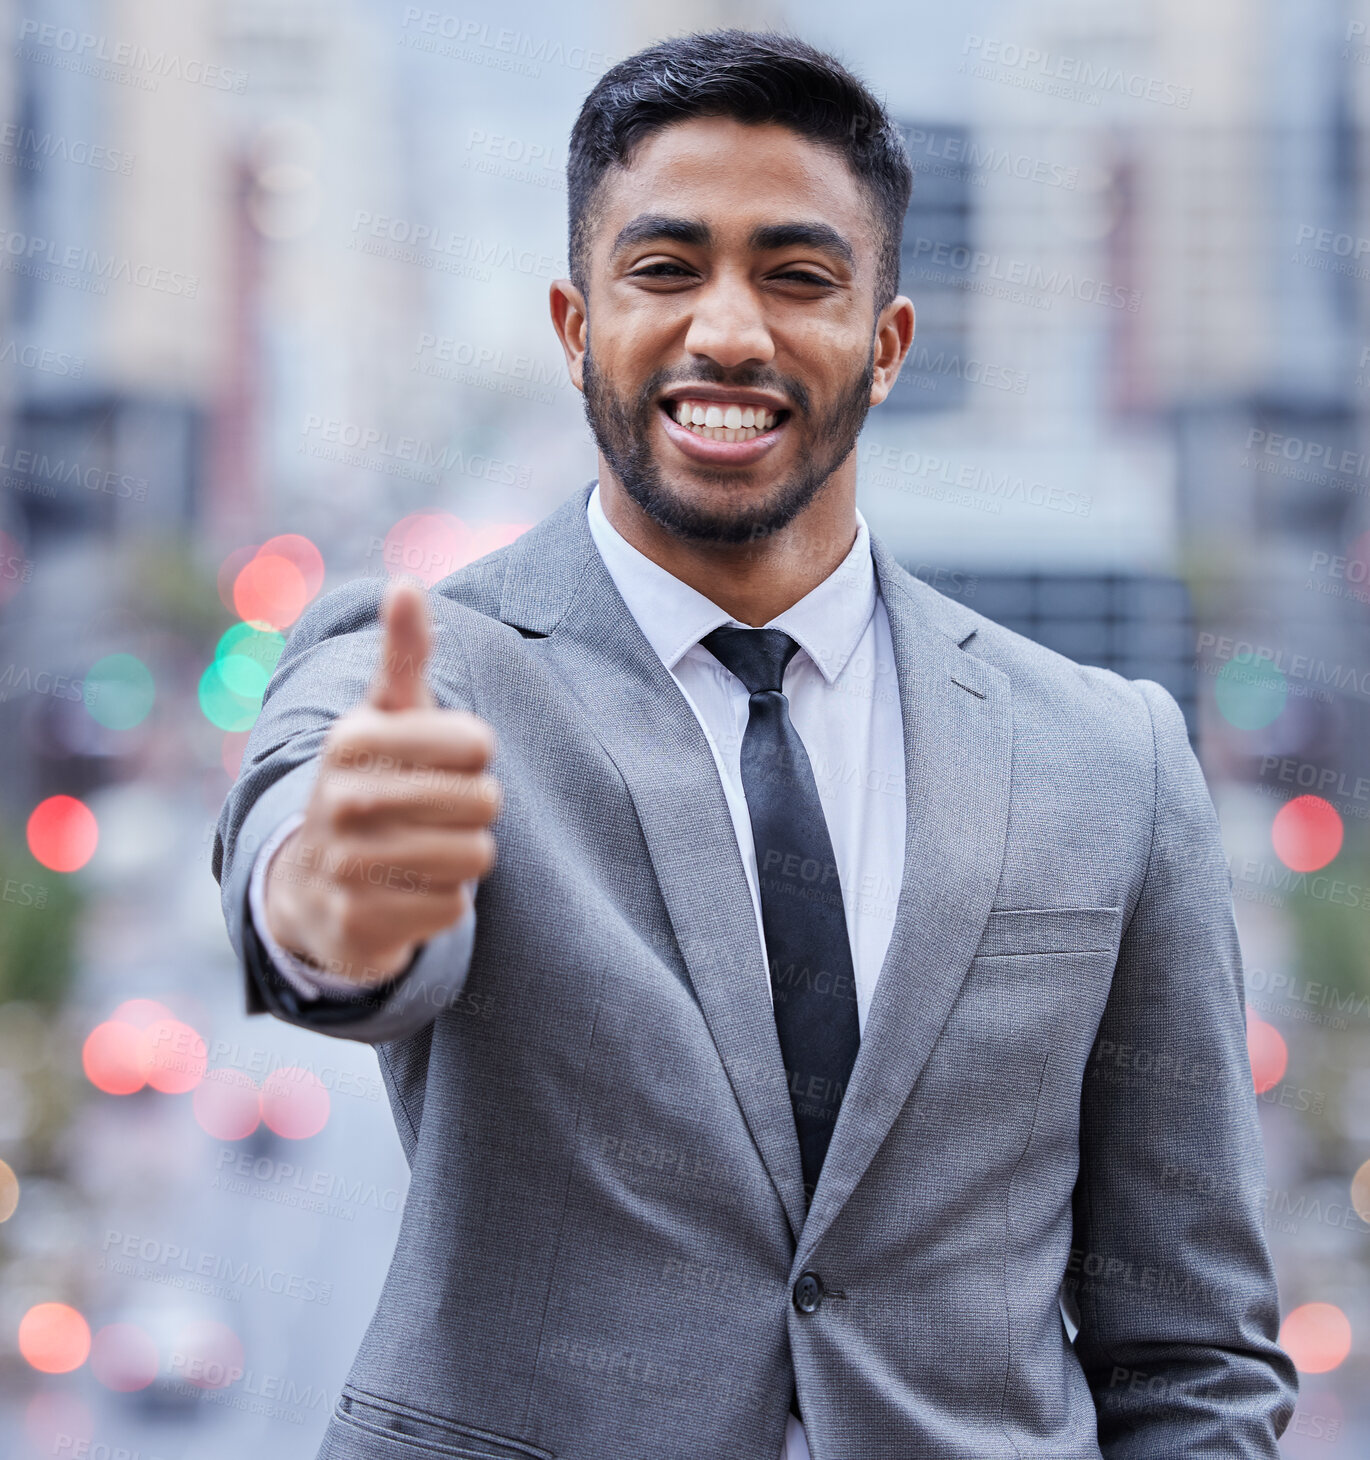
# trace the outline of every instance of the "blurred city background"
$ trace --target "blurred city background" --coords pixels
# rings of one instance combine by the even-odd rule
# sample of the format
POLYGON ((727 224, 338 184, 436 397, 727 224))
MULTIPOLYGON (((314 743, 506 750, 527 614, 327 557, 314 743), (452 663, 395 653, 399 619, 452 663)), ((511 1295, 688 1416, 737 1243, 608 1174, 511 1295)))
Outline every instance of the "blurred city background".
POLYGON ((0 1083, 0 1456, 204 1460, 312 1457, 377 1295, 395 1240, 408 1175, 371 1049, 247 1017, 209 863, 213 828, 282 639, 308 600, 357 574, 440 577, 519 534, 595 475, 594 451, 547 318, 547 281, 565 273, 566 137, 583 96, 612 61, 665 34, 729 23, 792 30, 858 69, 903 125, 917 177, 905 233, 903 287, 918 307, 918 336, 894 397, 870 416, 860 447, 861 509, 910 569, 939 589, 1079 660, 1162 681, 1182 703, 1223 823, 1245 956, 1249 1038, 1268 1161, 1267 1228, 1278 1265, 1285 1343, 1303 1377, 1284 1452, 1298 1458, 1370 1455, 1370 174, 1370 0, 964 0, 645 5, 333 0, 0 0, 0 1083))

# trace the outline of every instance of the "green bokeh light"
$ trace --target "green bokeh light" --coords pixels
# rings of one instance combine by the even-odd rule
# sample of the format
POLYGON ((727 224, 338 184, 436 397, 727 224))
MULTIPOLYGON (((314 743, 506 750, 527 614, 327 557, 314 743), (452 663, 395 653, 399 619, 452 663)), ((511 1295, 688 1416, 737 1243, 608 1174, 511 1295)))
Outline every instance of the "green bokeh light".
POLYGON ((1215 694, 1218 709, 1227 721, 1237 728, 1247 730, 1260 729, 1272 723, 1284 709, 1288 693, 1288 686, 1284 674, 1267 661, 1256 661, 1249 651, 1235 657, 1225 665, 1216 677, 1215 694))
POLYGON ((102 657, 85 675, 83 698, 89 712, 96 721, 109 729, 124 730, 138 726, 151 711, 157 691, 152 673, 142 661, 132 654, 118 653, 102 657))
POLYGON ((202 711, 211 722, 222 730, 236 732, 250 729, 261 709, 261 697, 243 696, 226 683, 217 660, 207 667, 200 679, 198 695, 202 711))
POLYGON ((232 626, 221 638, 215 652, 215 661, 222 684, 242 699, 260 701, 284 646, 284 636, 278 632, 243 622, 232 626))

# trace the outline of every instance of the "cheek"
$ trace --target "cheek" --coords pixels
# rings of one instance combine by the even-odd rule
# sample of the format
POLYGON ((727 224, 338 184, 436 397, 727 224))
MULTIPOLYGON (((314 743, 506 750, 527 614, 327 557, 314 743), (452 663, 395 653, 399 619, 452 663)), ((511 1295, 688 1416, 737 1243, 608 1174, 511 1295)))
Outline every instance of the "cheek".
POLYGON ((620 346, 635 349, 640 348, 645 341, 668 344, 674 339, 682 338, 688 328, 690 315, 685 296, 657 294, 633 290, 620 294, 607 292, 600 315, 590 308, 591 327, 613 336, 620 346))
POLYGON ((865 372, 867 359, 863 356, 858 358, 847 358, 840 361, 824 360, 821 366, 798 373, 810 395, 809 423, 817 425, 836 413, 850 412, 854 399, 866 404, 873 382, 867 380, 865 372))
POLYGON ((662 369, 679 363, 679 340, 684 327, 678 329, 658 311, 635 308, 628 311, 617 311, 607 326, 592 315, 590 338, 596 368, 619 396, 634 396, 648 378, 662 369))
POLYGON ((785 322, 785 328, 773 330, 778 368, 803 380, 818 400, 820 392, 829 399, 844 392, 863 372, 873 357, 874 340, 870 330, 818 317, 785 322))

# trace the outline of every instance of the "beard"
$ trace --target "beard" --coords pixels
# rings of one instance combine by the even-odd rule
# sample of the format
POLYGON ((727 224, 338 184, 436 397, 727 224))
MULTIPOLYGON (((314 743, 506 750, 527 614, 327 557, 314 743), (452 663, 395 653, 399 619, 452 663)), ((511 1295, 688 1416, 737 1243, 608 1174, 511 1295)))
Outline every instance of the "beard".
MULTIPOLYGON (((818 497, 832 474, 852 452, 869 409, 870 388, 873 382, 873 349, 859 375, 851 380, 829 410, 815 420, 808 392, 801 382, 759 371, 743 375, 726 372, 705 358, 685 376, 665 370, 652 374, 632 401, 619 396, 596 369, 588 340, 583 366, 584 410, 597 446, 629 496, 654 522, 678 537, 694 541, 739 544, 763 539, 783 529, 818 497), (802 465, 771 491, 763 502, 729 511, 711 511, 666 481, 650 445, 660 395, 676 381, 779 390, 794 404, 784 429, 801 433, 797 455, 802 465)), ((704 481, 726 487, 740 480, 736 470, 717 470, 695 464, 692 472, 704 481)))

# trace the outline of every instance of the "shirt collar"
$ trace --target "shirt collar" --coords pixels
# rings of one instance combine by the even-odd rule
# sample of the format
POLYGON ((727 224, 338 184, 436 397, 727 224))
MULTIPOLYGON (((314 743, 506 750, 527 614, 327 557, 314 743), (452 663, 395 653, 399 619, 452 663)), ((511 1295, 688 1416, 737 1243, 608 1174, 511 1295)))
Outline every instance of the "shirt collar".
MULTIPOLYGON (((727 612, 636 549, 619 534, 603 513, 597 481, 587 503, 587 522, 604 564, 636 622, 665 666, 670 670, 699 640, 715 628, 738 623, 727 612)), ((765 625, 789 633, 832 685, 856 649, 874 610, 877 592, 868 525, 858 509, 856 537, 847 556, 832 573, 803 598, 765 625)))

